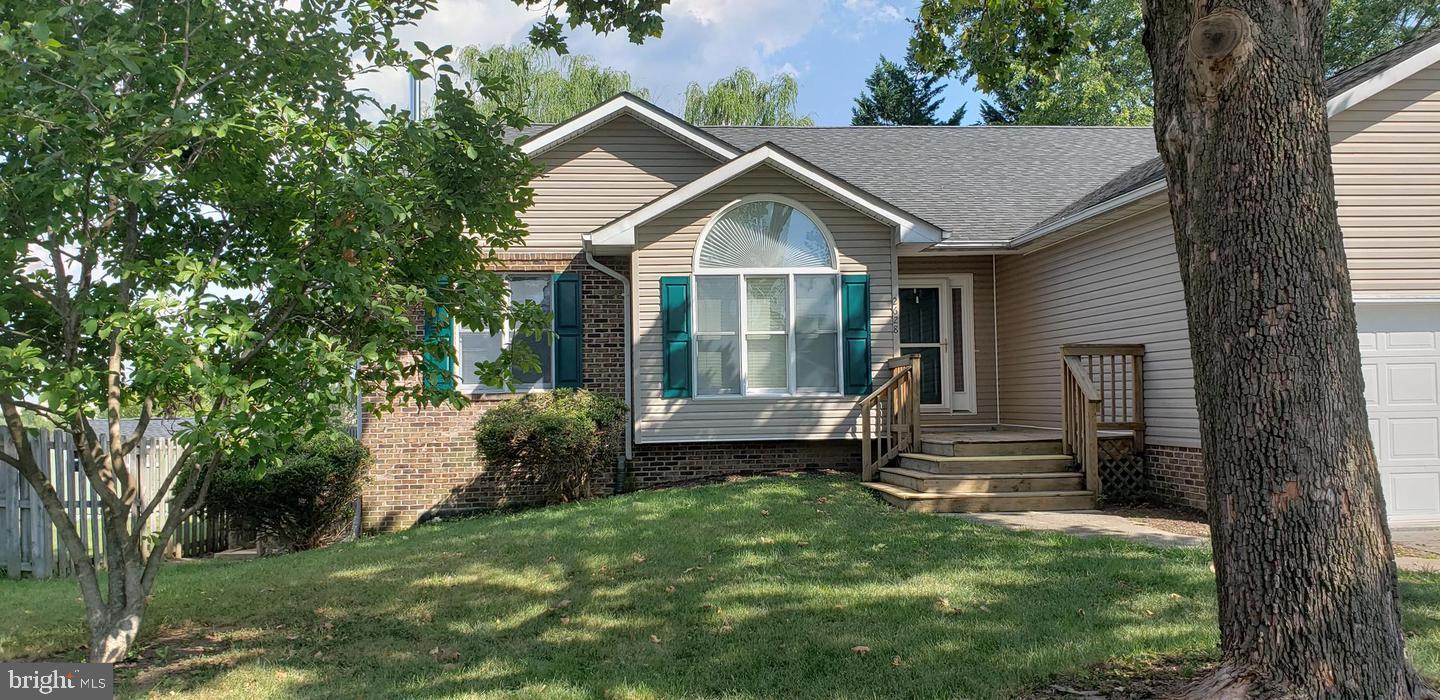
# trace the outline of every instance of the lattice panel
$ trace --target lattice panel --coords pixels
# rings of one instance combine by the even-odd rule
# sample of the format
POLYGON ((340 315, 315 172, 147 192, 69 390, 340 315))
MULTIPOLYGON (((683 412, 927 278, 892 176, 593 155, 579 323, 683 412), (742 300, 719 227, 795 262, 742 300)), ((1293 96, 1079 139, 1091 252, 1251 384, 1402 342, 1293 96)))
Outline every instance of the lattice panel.
POLYGON ((1111 503, 1140 501, 1145 499, 1148 493, 1147 475, 1143 458, 1125 451, 1121 454, 1109 454, 1102 444, 1101 456, 1099 463, 1101 494, 1106 501, 1111 503))

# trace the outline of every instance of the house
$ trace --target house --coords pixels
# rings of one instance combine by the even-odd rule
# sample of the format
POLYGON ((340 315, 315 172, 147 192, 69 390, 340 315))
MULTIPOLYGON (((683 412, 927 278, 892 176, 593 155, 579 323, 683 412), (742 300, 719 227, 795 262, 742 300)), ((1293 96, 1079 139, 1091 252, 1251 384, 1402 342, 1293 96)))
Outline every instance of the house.
MULTIPOLYGON (((1091 507, 1097 494, 1136 480, 1162 499, 1204 507, 1203 464, 1184 303, 1163 178, 1150 128, 992 127, 698 127, 631 95, 621 95, 562 124, 533 128, 520 136, 525 151, 541 165, 526 243, 504 256, 511 295, 544 303, 554 313, 554 342, 539 345, 545 368, 523 379, 520 391, 577 385, 622 396, 632 407, 625 452, 606 488, 634 487, 790 467, 860 469, 865 482, 898 506, 930 510, 1012 510, 1091 507)), ((1339 213, 1355 289, 1369 410, 1390 514, 1397 521, 1440 519, 1440 33, 1435 33, 1328 80, 1339 213)), ((362 438, 377 458, 364 518, 371 528, 402 527, 429 516, 534 499, 534 490, 514 475, 486 469, 475 456, 472 428, 479 414, 507 395, 477 384, 469 366, 513 339, 452 328, 459 364, 450 370, 471 404, 465 409, 403 407, 365 424, 362 438)))

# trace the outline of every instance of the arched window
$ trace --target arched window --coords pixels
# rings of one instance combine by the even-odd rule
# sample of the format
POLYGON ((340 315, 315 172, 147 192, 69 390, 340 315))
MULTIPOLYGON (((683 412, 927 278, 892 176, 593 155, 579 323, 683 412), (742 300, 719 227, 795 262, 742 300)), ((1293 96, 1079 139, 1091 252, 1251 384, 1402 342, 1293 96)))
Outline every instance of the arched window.
POLYGON ((695 262, 695 384, 697 396, 836 394, 840 391, 839 279, 834 246, 824 226, 805 207, 782 197, 746 198, 719 212, 701 235, 695 262))

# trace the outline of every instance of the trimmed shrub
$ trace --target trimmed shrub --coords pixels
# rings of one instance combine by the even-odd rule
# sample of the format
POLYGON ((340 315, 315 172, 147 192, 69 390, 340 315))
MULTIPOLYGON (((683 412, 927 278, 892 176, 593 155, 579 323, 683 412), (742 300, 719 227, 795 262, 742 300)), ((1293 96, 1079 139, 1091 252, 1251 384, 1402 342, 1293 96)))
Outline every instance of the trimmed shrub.
POLYGON ((273 540, 286 550, 295 551, 317 548, 340 539, 354 514, 354 502, 361 492, 364 475, 371 463, 369 451, 352 438, 342 433, 326 433, 296 445, 269 465, 257 460, 232 461, 221 464, 210 485, 209 502, 240 522, 243 527, 253 530, 261 540, 273 540))
POLYGON ((476 440, 479 453, 490 466, 514 470, 526 475, 540 485, 549 503, 564 502, 592 496, 592 480, 617 457, 621 445, 627 408, 623 402, 612 397, 580 389, 561 389, 551 392, 534 393, 506 401, 492 408, 481 417, 476 427, 476 440))

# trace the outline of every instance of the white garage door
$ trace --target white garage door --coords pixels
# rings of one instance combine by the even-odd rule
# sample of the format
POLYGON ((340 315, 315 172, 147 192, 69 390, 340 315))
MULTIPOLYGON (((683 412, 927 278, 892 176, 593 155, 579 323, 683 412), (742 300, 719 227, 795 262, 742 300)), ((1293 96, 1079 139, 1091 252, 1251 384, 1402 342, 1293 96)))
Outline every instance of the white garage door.
POLYGON ((1358 326, 1371 434, 1377 449, 1381 477, 1391 521, 1440 520, 1440 303, 1372 303, 1357 305, 1358 326))

